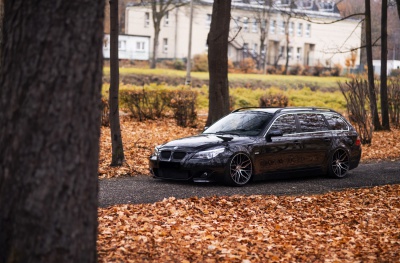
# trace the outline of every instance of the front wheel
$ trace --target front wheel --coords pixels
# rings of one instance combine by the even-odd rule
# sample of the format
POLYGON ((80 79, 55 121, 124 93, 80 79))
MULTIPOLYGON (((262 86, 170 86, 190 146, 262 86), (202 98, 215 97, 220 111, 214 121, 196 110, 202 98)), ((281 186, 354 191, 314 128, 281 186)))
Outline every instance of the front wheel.
POLYGON ((333 154, 330 160, 330 161, 328 168, 328 173, 331 177, 340 178, 345 177, 347 174, 349 170, 349 164, 350 166, 349 160, 349 156, 347 152, 343 149, 337 149, 333 154))
POLYGON ((252 164, 251 160, 249 156, 243 153, 237 153, 230 159, 226 176, 226 182, 231 185, 238 186, 242 186, 246 184, 251 180, 252 174, 252 164))

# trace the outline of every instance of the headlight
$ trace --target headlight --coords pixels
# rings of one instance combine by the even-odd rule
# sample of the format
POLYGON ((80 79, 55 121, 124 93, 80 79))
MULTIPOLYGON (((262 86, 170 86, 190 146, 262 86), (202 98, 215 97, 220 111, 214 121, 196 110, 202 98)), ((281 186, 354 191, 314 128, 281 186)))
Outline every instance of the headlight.
POLYGON ((154 152, 153 152, 152 156, 157 156, 157 158, 159 154, 159 150, 161 146, 162 145, 159 145, 154 148, 154 152))
POLYGON ((218 148, 216 149, 208 150, 206 151, 202 151, 197 153, 192 157, 195 159, 211 159, 215 157, 219 154, 225 151, 225 148, 218 148))

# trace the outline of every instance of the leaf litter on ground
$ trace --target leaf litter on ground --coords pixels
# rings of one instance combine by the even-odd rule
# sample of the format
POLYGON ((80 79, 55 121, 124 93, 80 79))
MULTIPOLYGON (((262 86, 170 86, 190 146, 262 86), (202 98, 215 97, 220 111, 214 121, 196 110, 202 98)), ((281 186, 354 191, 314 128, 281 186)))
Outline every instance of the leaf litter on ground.
MULTIPOLYGON (((99 222, 97 247, 99 262, 238 262, 242 263, 259 262, 400 262, 400 185, 388 185, 364 189, 354 189, 320 195, 300 196, 221 196, 181 199, 170 198, 153 204, 119 205, 99 209, 98 216, 99 222)), ((200 128, 183 128, 176 126, 173 120, 167 119, 140 122, 124 117, 121 123, 125 154, 127 162, 123 167, 109 167, 111 160, 111 150, 110 133, 108 128, 102 128, 100 146, 99 178, 107 178, 143 174, 148 175, 148 158, 156 145, 175 139, 200 133, 200 128)), ((389 160, 400 160, 400 129, 393 129, 389 132, 375 132, 371 146, 363 146, 362 162, 389 160)))

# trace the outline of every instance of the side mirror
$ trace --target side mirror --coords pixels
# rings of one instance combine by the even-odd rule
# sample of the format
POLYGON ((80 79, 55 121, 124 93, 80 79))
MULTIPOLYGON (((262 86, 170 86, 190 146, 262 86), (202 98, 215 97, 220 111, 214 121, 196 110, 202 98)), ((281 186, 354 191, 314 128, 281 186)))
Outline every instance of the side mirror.
POLYGON ((283 131, 279 129, 273 129, 275 130, 270 130, 267 135, 266 138, 267 142, 271 142, 272 140, 271 141, 272 137, 284 136, 283 135, 283 131))

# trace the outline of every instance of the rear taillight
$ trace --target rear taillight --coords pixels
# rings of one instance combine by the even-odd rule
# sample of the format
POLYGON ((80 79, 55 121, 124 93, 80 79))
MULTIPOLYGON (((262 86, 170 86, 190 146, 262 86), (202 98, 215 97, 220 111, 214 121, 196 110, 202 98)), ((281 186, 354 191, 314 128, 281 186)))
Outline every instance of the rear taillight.
POLYGON ((362 145, 361 144, 361 141, 359 137, 358 136, 355 142, 355 145, 358 146, 362 145))

